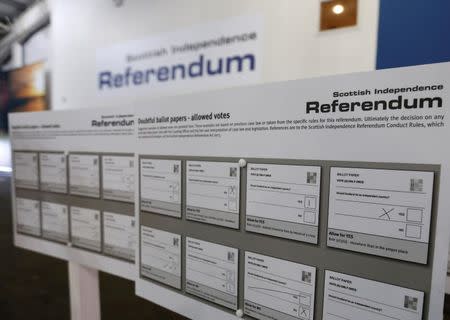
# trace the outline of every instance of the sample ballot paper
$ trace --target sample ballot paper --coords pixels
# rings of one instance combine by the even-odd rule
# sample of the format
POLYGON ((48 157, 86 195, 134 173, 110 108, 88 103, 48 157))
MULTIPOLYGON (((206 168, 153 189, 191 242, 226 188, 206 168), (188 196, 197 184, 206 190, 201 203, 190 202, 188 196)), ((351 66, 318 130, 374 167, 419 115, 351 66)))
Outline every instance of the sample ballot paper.
POLYGON ((245 252, 245 274, 244 313, 257 319, 266 320, 276 319, 283 320, 293 320, 297 319, 306 320, 310 320, 314 319, 314 308, 315 286, 316 268, 304 265, 249 252, 245 252))
POLYGON ((391 319, 402 320, 422 320, 423 301, 424 297, 423 292, 365 279, 335 272, 325 271, 325 288, 324 299, 323 320, 387 320, 391 319))
POLYGON ((187 219, 239 229, 239 208, 240 176, 240 168, 237 163, 215 162, 191 161, 187 161, 187 194, 186 215, 187 219))
POLYGON ((137 235, 134 216, 120 214, 105 211, 103 214, 104 249, 104 253, 127 260, 134 261, 137 235))
POLYGON ((177 234, 167 232, 148 227, 141 226, 141 274, 142 276, 165 284, 178 289, 181 289, 181 236, 177 234))
POLYGON ((336 168, 331 168, 328 228, 328 246, 424 264, 427 263, 431 216, 433 185, 433 172, 364 169, 356 168, 336 168))
POLYGON ((310 243, 317 243, 318 239, 319 208, 320 198, 320 179, 321 167, 286 165, 258 164, 249 164, 247 168, 247 199, 246 222, 246 230, 310 243))
POLYGON ((237 306, 238 280, 238 249, 216 244, 187 237, 186 240, 186 292, 187 292, 231 309, 236 310, 237 306))
POLYGON ((19 188, 35 189, 39 189, 38 172, 38 158, 37 153, 27 152, 14 152, 14 167, 15 186, 19 188))
POLYGON ((71 154, 69 157, 70 188, 70 194, 79 195, 97 198, 100 198, 100 188, 99 155, 89 155, 71 154))
POLYGON ((141 188, 140 192, 141 210, 167 215, 175 217, 181 218, 181 161, 176 160, 144 159, 140 159, 140 182, 141 188))
POLYGON ((28 199, 22 198, 16 198, 16 219, 17 231, 23 233, 38 236, 40 236, 40 227, 41 223, 40 216, 40 206, 39 201, 35 200, 28 199))
POLYGON ((69 225, 68 210, 68 206, 66 205, 43 201, 41 204, 42 218, 42 231, 43 237, 48 239, 66 243, 69 239, 69 225))
POLYGON ((41 190, 45 191, 61 193, 67 193, 67 168, 66 157, 64 153, 40 153, 40 182, 41 190))
POLYGON ((103 194, 104 199, 116 200, 127 202, 134 202, 134 190, 135 186, 134 179, 134 157, 128 156, 103 156, 102 161, 103 194))
POLYGON ((91 209, 76 207, 72 206, 70 209, 72 243, 77 246, 95 251, 101 251, 101 230, 100 211, 91 209))

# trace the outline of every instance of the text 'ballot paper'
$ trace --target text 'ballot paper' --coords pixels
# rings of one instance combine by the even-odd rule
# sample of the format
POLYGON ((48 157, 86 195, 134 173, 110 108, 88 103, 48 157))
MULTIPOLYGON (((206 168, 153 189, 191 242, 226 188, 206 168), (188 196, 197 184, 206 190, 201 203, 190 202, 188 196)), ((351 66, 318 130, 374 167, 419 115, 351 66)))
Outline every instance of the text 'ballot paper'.
POLYGON ((239 203, 240 181, 240 168, 237 163, 219 162, 191 161, 187 161, 187 196, 186 213, 187 219, 238 229, 239 227, 239 203))
POLYGON ((264 320, 271 319, 288 320, 297 319, 310 320, 314 319, 314 310, 315 290, 316 268, 288 261, 249 252, 245 252, 245 272, 244 313, 254 318, 264 320))
POLYGON ((372 254, 402 260, 426 264, 428 255, 428 245, 430 233, 431 216, 434 176, 433 172, 367 169, 353 168, 336 168, 331 168, 328 228, 328 246, 372 254))
POLYGON ((247 195, 246 218, 246 230, 310 243, 317 243, 318 239, 321 169, 320 167, 285 165, 261 164, 249 164, 247 168, 247 195))
POLYGON ((238 249, 225 246, 188 237, 186 240, 186 292, 234 310, 237 309, 238 279, 238 267, 239 253, 238 249))
POLYGON ((29 152, 14 152, 14 170, 15 186, 19 188, 35 189, 39 189, 38 164, 38 158, 37 153, 29 152))
POLYGON ((16 198, 16 219, 17 231, 23 233, 38 236, 41 234, 41 230, 40 225, 41 225, 40 212, 40 206, 39 201, 35 200, 28 199, 22 198, 16 198))
POLYGON ((103 197, 106 199, 128 202, 134 202, 134 191, 135 187, 134 172, 134 157, 126 156, 108 156, 102 156, 102 168, 103 190, 103 197))
POLYGON ((62 242, 68 242, 69 238, 69 223, 68 206, 66 205, 43 201, 41 204, 42 218, 42 229, 43 237, 48 239, 57 241, 62 242))
POLYGON ((388 319, 405 320, 422 320, 424 292, 401 287, 334 272, 326 271, 325 276, 325 287, 323 317, 324 320, 384 320, 388 319))
POLYGON ((47 191, 61 193, 67 193, 67 168, 66 157, 64 153, 40 153, 40 185, 42 191, 47 191))
POLYGON ((172 233, 144 226, 141 226, 141 264, 140 268, 142 276, 165 284, 174 288, 181 289, 181 236, 177 234, 172 233))
POLYGON ((99 155, 71 154, 69 157, 70 188, 70 194, 99 198, 100 196, 100 183, 99 160, 99 155))
POLYGON ((131 216, 104 211, 103 214, 103 224, 104 246, 104 253, 127 260, 134 261, 137 235, 134 216, 131 216))
POLYGON ((177 160, 145 159, 140 159, 140 184, 141 188, 140 193, 141 210, 151 212, 157 213, 180 218, 181 216, 181 161, 177 160))
POLYGON ((101 228, 100 211, 91 209, 76 207, 72 206, 70 210, 72 242, 75 246, 88 249, 95 251, 101 251, 101 228))

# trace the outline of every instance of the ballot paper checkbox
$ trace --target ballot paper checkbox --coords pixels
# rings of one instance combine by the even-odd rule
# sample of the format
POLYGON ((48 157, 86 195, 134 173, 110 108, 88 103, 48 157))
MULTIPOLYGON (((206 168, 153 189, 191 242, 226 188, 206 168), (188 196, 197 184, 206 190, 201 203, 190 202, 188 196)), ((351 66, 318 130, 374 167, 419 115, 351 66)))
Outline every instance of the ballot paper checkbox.
POLYGON ((315 224, 316 220, 316 213, 314 212, 305 211, 304 214, 304 222, 306 223, 315 224))
POLYGON ((306 196, 305 199, 305 208, 311 209, 315 209, 316 207, 316 197, 314 196, 306 196))
POLYGON ((310 317, 310 310, 303 307, 300 307, 299 310, 299 315, 301 319, 309 319, 310 317))
POLYGON ((406 228, 406 237, 409 238, 415 238, 420 239, 421 237, 422 228, 421 226, 413 225, 407 225, 406 228))
POLYGON ((300 295, 299 300, 300 304, 307 306, 310 306, 311 304, 311 298, 310 296, 300 295))
POLYGON ((228 202, 228 209, 232 211, 237 211, 237 201, 234 199, 229 199, 228 202))
POLYGON ((408 208, 407 211, 407 221, 410 222, 419 222, 421 223, 423 219, 423 211, 422 209, 408 208))

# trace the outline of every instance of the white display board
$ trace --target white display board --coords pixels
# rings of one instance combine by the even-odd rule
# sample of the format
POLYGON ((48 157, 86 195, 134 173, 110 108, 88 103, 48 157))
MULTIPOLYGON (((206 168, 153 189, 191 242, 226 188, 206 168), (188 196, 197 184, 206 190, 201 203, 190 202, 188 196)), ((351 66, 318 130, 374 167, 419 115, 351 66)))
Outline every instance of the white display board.
MULTIPOLYGON (((314 311, 314 319, 337 319, 327 314, 332 307, 325 293, 330 285, 325 276, 325 271, 348 274, 360 289, 363 297, 383 304, 386 300, 385 292, 403 296, 403 303, 390 301, 402 311, 387 314, 407 315, 404 319, 442 319, 448 247, 450 199, 446 196, 450 191, 450 152, 439 142, 450 134, 448 121, 450 64, 438 64, 271 84, 161 99, 136 107, 137 129, 137 156, 152 157, 184 161, 186 170, 184 220, 169 218, 153 222, 178 231, 189 240, 192 234, 199 240, 227 245, 237 244, 241 260, 247 251, 316 268, 317 272, 314 311), (223 195, 214 194, 214 187, 193 190, 189 180, 194 175, 202 175, 200 184, 222 185, 221 175, 204 172, 189 173, 190 167, 202 171, 201 163, 231 162, 246 173, 246 179, 239 184, 245 203, 240 206, 241 224, 237 233, 223 225, 207 224, 188 220, 189 209, 195 199, 195 206, 218 209, 203 199, 210 195, 223 202, 223 195), (249 212, 253 219, 274 218, 318 227, 317 239, 308 244, 302 239, 287 239, 281 233, 264 234, 245 229, 249 212), (368 225, 376 238, 396 240, 383 242, 377 248, 346 235, 351 231, 367 232, 368 225), (317 219, 313 220, 310 212, 305 222, 304 216, 308 205, 302 196, 316 196, 317 219), (349 246, 335 245, 329 240, 332 231, 347 239, 349 246), (308 172, 317 172, 316 189, 293 185, 308 184, 308 172), (287 200, 280 203, 268 193, 263 195, 261 189, 276 191, 287 200), (273 176, 267 175, 256 179, 250 173, 256 168, 267 173, 273 169, 273 176), (419 244, 418 252, 403 253, 413 241, 419 244), (281 203, 294 208, 295 216, 287 209, 276 210, 281 203), (406 311, 416 307, 414 316, 406 311), (353 247, 365 246, 366 250, 357 250, 353 247), (315 168, 305 170, 301 166, 315 168), (262 203, 256 210, 256 202, 262 203)), ((206 297, 198 298, 187 290, 173 290, 139 277, 136 282, 136 291, 138 295, 193 319, 235 319, 235 312, 208 302, 206 297)), ((243 292, 238 292, 238 314, 242 314, 245 306, 243 292)), ((136 207, 136 218, 141 219, 146 215, 136 207)), ((277 274, 289 271, 289 262, 277 274)), ((242 265, 238 269, 241 280, 245 271, 242 265)), ((238 284, 248 289, 244 279, 238 284)), ((151 226, 153 216, 144 222, 151 226)), ((281 304, 272 308, 282 310, 281 304)), ((251 298, 263 300, 260 296, 251 298)))
MULTIPOLYGON (((111 232, 107 232, 106 247, 102 241, 104 237, 103 219, 104 213, 116 208, 113 212, 122 213, 123 201, 134 200, 134 167, 128 168, 133 164, 134 142, 134 112, 128 108, 85 109, 82 113, 76 110, 56 112, 21 113, 10 115, 10 128, 12 149, 15 161, 14 176, 19 183, 11 185, 13 198, 17 196, 18 202, 14 201, 14 241, 16 246, 77 263, 129 279, 134 279, 134 271, 133 264, 122 257, 113 258, 107 244, 123 244, 122 239, 115 239, 111 232), (132 185, 131 191, 123 194, 124 185, 132 185), (105 184, 110 193, 102 193, 105 184), (24 234, 29 228, 34 236, 24 234), (35 209, 30 205, 31 201, 39 206, 35 209), (42 230, 39 222, 42 214, 42 230), (37 177, 40 176, 40 191, 37 177), (38 227, 31 230, 31 225, 38 227), (122 164, 121 159, 127 159, 122 164), (31 215, 35 210, 37 215, 31 215), (117 158, 123 154, 124 158, 117 158), (26 178, 25 183, 20 182, 26 178)), ((127 251, 128 257, 134 256, 135 240, 132 249, 127 251)))
MULTIPOLYGON (((375 320, 386 315, 404 320, 440 320, 442 316, 449 238, 450 152, 438 142, 450 135, 448 120, 450 63, 280 83, 153 100, 151 104, 124 108, 89 109, 81 113, 77 111, 16 114, 10 116, 10 128, 15 166, 13 187, 14 235, 17 246, 75 262, 136 281, 136 294, 192 319, 233 319, 246 313, 263 319, 283 313, 286 318, 329 320, 367 316, 368 310, 354 311, 354 303, 337 307, 337 301, 362 301, 348 298, 349 292, 359 292, 358 299, 370 300, 374 308, 388 302, 392 308, 370 316, 375 320), (39 161, 43 153, 57 153, 66 155, 68 194, 40 189, 39 161), (71 231, 68 243, 42 237, 42 229, 62 233, 65 229, 63 208, 48 204, 68 205, 71 231), (109 255, 124 249, 128 254, 134 241, 136 264, 109 255), (135 230, 140 236, 133 241, 129 198, 134 181, 135 230), (273 223, 262 231, 251 228, 273 220, 283 223, 282 228, 273 223), (255 305, 264 305, 266 309, 255 313, 255 305), (268 290, 278 290, 269 301, 268 290), (300 283, 291 283, 296 272, 300 283), (45 221, 40 221, 44 204, 45 221)), ((52 176, 42 181, 57 181, 54 169, 43 173, 52 176)), ((55 169, 55 162, 45 163, 55 169)))

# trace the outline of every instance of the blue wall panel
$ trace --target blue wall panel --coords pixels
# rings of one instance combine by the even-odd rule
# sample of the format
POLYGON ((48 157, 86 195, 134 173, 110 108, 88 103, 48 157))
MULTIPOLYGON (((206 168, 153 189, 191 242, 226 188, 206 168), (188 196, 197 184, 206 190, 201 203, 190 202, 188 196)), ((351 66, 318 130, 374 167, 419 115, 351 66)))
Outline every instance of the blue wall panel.
POLYGON ((450 0, 380 0, 380 12, 378 38, 377 61, 377 69, 391 68, 398 67, 441 62, 450 61, 450 0))

